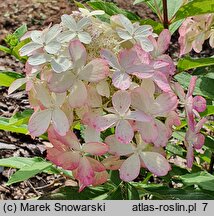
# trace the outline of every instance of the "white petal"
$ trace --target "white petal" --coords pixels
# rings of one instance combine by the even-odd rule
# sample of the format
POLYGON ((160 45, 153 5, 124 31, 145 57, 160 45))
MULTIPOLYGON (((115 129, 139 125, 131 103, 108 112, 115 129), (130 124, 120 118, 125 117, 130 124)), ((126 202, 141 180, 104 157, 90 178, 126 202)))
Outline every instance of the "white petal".
POLYGON ((21 79, 16 79, 10 86, 8 90, 8 94, 11 94, 12 93, 19 88, 24 84, 27 82, 27 78, 19 78, 21 79))
POLYGON ((60 50, 61 46, 61 44, 60 43, 56 41, 53 41, 49 43, 44 47, 47 52, 51 54, 55 54, 60 50))
POLYGON ((70 15, 65 14, 61 16, 62 24, 69 29, 73 30, 71 31, 76 31, 77 29, 77 25, 75 19, 70 15))
POLYGON ((69 69, 72 65, 71 60, 70 62, 67 58, 61 57, 60 57, 56 59, 52 59, 51 64, 52 69, 57 73, 61 73, 69 69))
POLYGON ((64 112, 60 109, 54 109, 52 113, 52 121, 54 129, 62 136, 65 136, 69 129, 69 123, 67 117, 64 112))
POLYGON ((57 37, 57 34, 58 36, 61 31, 61 28, 59 24, 56 24, 52 26, 48 31, 45 36, 45 40, 46 44, 50 43, 51 41, 57 37))
POLYGON ((30 35, 33 42, 37 43, 42 45, 44 41, 43 40, 43 36, 42 38, 43 34, 43 33, 44 32, 40 31, 34 30, 36 31, 32 31, 30 35))
POLYGON ((29 43, 25 45, 19 50, 20 56, 25 56, 30 54, 36 50, 42 47, 43 47, 43 45, 33 42, 29 42, 29 43))
POLYGON ((77 31, 80 31, 84 28, 88 26, 91 22, 89 18, 85 17, 83 17, 77 24, 77 31))
POLYGON ((47 62, 47 60, 48 60, 46 55, 44 54, 35 54, 37 55, 30 56, 28 60, 28 63, 33 66, 35 66, 43 64, 47 62))
POLYGON ((89 33, 85 32, 79 32, 78 35, 79 40, 83 43, 86 44, 90 44, 92 39, 89 33))
POLYGON ((68 42, 75 38, 77 36, 76 32, 69 31, 66 31, 62 32, 59 36, 59 40, 61 43, 68 42))

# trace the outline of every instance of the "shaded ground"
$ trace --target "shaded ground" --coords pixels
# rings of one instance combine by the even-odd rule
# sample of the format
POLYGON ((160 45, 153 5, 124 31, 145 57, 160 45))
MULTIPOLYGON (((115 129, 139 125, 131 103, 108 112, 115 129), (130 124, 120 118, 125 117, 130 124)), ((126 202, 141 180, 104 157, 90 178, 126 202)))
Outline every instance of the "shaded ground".
MULTIPOLYGON (((70 13, 75 9, 75 7, 71 0, 8 0, 6 1, 0 1, 0 12, 1 16, 0 23, 0 44, 4 46, 4 42, 3 38, 9 33, 11 33, 20 26, 25 23, 27 24, 29 30, 46 28, 51 23, 59 23, 61 14, 70 13)), ((2 169, 0 166, 0 200, 13 199, 28 199, 42 195, 55 189, 61 185, 65 184, 65 178, 61 176, 55 175, 41 174, 24 182, 15 184, 11 186, 6 186, 6 183, 11 175, 14 173, 15 169, 2 169)), ((7 132, 0 131, 0 158, 4 158, 16 156, 27 157, 31 157, 38 156, 45 157, 46 152, 45 151, 44 141, 39 139, 32 140, 30 136, 7 132)), ((7 94, 7 88, 0 88, 0 116, 5 117, 10 117, 14 114, 27 108, 30 108, 26 95, 22 92, 9 97, 7 94)), ((114 0, 121 7, 135 12, 143 18, 150 18, 154 19, 155 15, 145 5, 135 6, 132 5, 133 0, 114 0)), ((15 71, 22 73, 24 65, 14 58, 1 52, 0 53, 0 70, 15 71)))

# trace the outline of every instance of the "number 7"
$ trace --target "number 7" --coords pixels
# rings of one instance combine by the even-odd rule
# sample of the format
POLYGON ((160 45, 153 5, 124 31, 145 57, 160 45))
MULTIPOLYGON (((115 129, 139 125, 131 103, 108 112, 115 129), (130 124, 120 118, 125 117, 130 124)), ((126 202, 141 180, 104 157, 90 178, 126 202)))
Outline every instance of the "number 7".
POLYGON ((203 211, 205 211, 208 204, 209 203, 202 203, 204 206, 203 211))

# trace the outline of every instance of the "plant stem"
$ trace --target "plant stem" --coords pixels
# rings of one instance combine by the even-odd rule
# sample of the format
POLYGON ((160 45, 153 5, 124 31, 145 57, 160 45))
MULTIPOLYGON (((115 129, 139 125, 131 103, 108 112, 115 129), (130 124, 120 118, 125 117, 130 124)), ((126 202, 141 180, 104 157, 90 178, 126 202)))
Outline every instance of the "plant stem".
POLYGON ((214 159, 214 153, 211 154, 211 159, 209 169, 209 173, 212 174, 213 173, 214 159))
POLYGON ((169 25, 168 17, 167 4, 167 0, 162 0, 163 6, 163 24, 165 29, 168 29, 169 25))

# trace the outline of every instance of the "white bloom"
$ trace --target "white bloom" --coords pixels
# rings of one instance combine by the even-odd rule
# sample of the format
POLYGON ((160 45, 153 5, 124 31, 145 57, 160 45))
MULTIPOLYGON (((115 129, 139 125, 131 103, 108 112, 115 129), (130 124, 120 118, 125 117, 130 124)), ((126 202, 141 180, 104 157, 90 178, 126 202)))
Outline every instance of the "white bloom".
POLYGON ((90 35, 90 34, 85 31, 84 32, 84 28, 88 27, 90 23, 91 22, 89 18, 85 17, 84 17, 80 20, 77 23, 75 20, 72 16, 66 14, 61 17, 62 23, 63 26, 68 29, 60 34, 60 41, 63 42, 68 42, 73 39, 76 38, 78 38, 81 42, 85 44, 89 44, 90 43, 92 39, 90 35))

